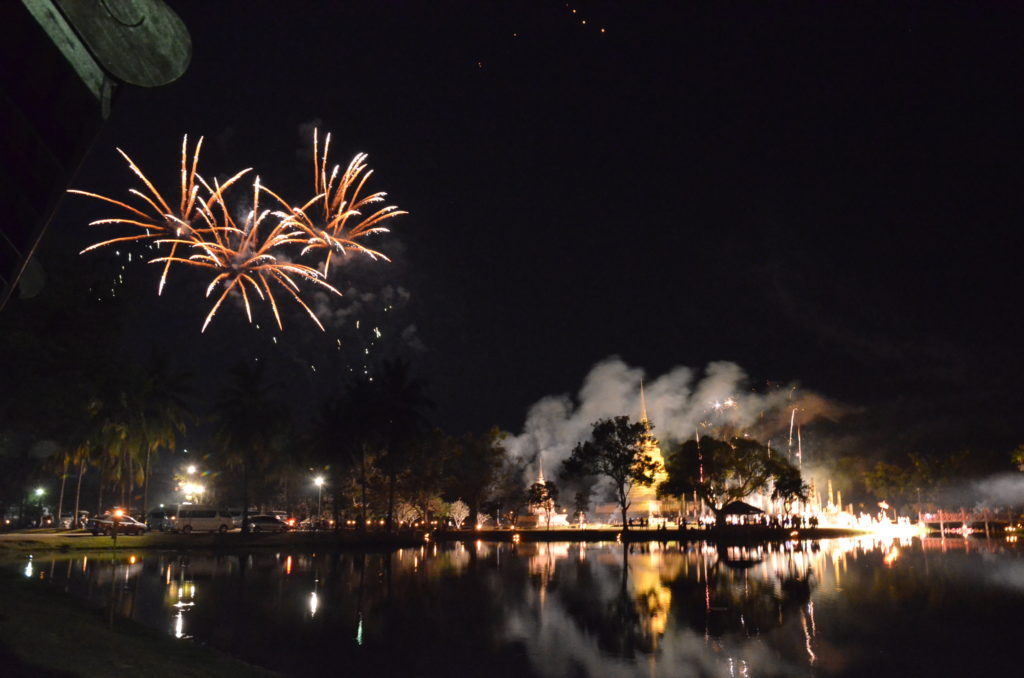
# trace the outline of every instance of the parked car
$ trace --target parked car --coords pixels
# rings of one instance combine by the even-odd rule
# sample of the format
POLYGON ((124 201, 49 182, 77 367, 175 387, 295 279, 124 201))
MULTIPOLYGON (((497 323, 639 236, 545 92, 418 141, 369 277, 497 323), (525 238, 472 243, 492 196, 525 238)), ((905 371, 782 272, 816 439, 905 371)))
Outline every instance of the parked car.
POLYGON ((248 517, 248 524, 250 532, 286 532, 290 527, 284 522, 274 515, 257 515, 248 517))
POLYGON ((175 529, 171 518, 172 512, 176 509, 172 508, 170 509, 158 508, 150 511, 146 518, 147 527, 151 530, 167 531, 175 529))
POLYGON ((241 527, 242 512, 242 508, 228 508, 227 511, 232 520, 234 527, 241 527))
MULTIPOLYGON (((73 512, 65 512, 61 514, 60 525, 63 529, 72 529, 74 521, 74 516, 73 512)), ((84 526, 89 518, 89 511, 81 510, 79 513, 79 519, 76 526, 84 526)))
POLYGON ((114 534, 115 530, 120 534, 131 534, 140 535, 144 533, 147 529, 145 524, 126 514, 115 521, 113 514, 108 513, 96 518, 90 519, 87 523, 86 528, 94 535, 104 534, 110 536, 114 534))

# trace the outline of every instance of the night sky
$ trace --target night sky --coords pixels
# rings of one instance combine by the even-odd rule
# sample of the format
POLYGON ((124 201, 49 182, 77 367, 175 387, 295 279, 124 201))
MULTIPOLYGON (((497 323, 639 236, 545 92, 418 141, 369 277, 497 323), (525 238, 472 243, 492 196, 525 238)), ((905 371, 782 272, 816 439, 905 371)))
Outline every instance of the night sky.
MULTIPOLYGON (((173 187, 182 134, 207 137, 200 172, 224 177, 251 165, 274 190, 304 200, 312 184, 310 129, 333 132, 332 162, 345 164, 355 152, 368 152, 373 184, 410 215, 393 221, 394 234, 376 243, 395 258, 393 265, 352 264, 341 272, 348 295, 324 336, 301 313, 287 316, 284 333, 270 332, 270 311, 259 309, 260 331, 248 326, 237 307, 224 309, 202 336, 203 282, 173 271, 165 297, 156 298, 157 269, 136 261, 125 270, 124 294, 139 295, 124 341, 168 349, 216 389, 230 360, 265 356, 287 367, 302 410, 362 365, 363 356, 407 355, 429 383, 437 422, 456 432, 498 425, 518 433, 529 406, 545 395, 575 392, 592 365, 614 354, 654 377, 680 364, 699 369, 714 360, 730 360, 745 368, 751 389, 796 382, 843 405, 848 413, 835 430, 858 438, 863 451, 976 447, 1003 456, 1021 441, 1021 337, 1022 95, 1024 12, 1008 3, 831 3, 291 2, 178 2, 170 2, 193 36, 193 62, 182 80, 157 90, 125 89, 73 186, 123 198, 135 182, 113 147, 124 148, 154 179, 173 187)), ((70 195, 52 222, 39 254, 49 277, 62 275, 54 262, 106 234, 84 224, 108 213, 99 205, 70 195)), ((66 264, 99 268, 126 263, 103 249, 66 264)))

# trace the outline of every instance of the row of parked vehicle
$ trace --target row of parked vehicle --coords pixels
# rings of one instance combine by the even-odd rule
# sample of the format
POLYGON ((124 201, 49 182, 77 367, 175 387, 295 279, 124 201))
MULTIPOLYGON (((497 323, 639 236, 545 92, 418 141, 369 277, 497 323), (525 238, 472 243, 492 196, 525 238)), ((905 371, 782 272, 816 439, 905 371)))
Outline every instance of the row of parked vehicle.
MULTIPOLYGON (((150 510, 145 523, 125 514, 117 518, 110 512, 87 521, 86 528, 95 535, 132 534, 141 534, 147 530, 172 531, 187 534, 194 532, 217 532, 224 533, 236 527, 241 527, 242 517, 242 510, 196 505, 179 505, 150 510)), ((284 512, 274 512, 269 514, 249 515, 247 521, 250 532, 284 532, 291 527, 284 512)))

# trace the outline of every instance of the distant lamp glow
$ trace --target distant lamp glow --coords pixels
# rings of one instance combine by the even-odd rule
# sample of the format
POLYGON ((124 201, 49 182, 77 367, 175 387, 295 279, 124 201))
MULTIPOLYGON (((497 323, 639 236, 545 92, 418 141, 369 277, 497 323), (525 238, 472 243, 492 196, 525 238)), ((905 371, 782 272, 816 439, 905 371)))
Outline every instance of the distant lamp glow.
POLYGON ((115 520, 119 520, 124 516, 124 512, 123 509, 118 508, 113 511, 113 515, 115 519, 115 520))
POLYGON ((316 521, 313 528, 319 530, 322 517, 322 488, 325 482, 323 475, 319 475, 314 478, 314 483, 318 490, 318 508, 316 521))
POLYGON ((202 484, 198 483, 187 482, 182 485, 182 492, 188 497, 201 495, 205 492, 205 488, 202 484))
POLYGON ((40 487, 35 489, 35 495, 38 497, 42 497, 45 493, 45 488, 40 487))
POLYGON ((198 468, 194 465, 189 465, 186 470, 188 474, 192 475, 196 473, 198 468))

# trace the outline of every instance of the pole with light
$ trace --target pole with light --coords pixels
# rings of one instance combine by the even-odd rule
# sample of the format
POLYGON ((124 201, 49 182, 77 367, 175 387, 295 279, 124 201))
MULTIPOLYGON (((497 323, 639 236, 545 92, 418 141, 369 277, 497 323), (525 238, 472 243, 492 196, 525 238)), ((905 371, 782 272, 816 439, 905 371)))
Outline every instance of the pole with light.
POLYGON ((318 508, 316 525, 315 529, 319 530, 322 517, 322 505, 321 501, 322 497, 322 488, 325 481, 323 476, 316 476, 314 479, 314 483, 318 489, 318 508))
POLYGON ((44 487, 39 487, 35 489, 34 493, 37 499, 37 504, 39 508, 39 513, 38 524, 41 528, 43 524, 42 509, 42 501, 46 491, 44 487))
POLYGON ((123 508, 115 508, 112 514, 112 535, 113 543, 116 547, 117 536, 119 529, 120 522, 124 514, 123 508))

